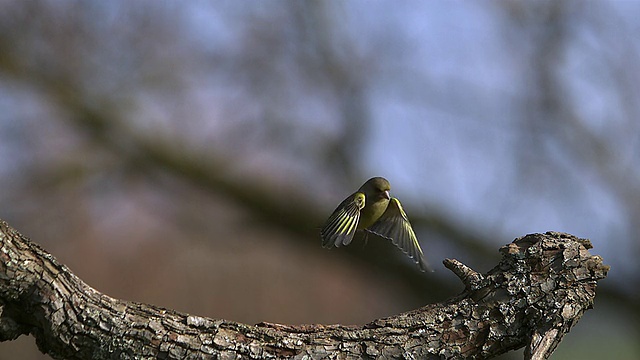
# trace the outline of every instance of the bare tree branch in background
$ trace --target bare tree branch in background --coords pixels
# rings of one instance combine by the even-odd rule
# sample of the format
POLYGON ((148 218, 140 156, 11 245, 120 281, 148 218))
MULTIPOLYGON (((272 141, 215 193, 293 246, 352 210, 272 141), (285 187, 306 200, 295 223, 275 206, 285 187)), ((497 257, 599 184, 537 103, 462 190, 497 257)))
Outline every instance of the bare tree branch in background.
MULTIPOLYGON (((532 64, 525 82, 520 137, 521 151, 515 152, 514 162, 518 168, 519 182, 530 182, 535 189, 547 188, 550 179, 562 174, 564 191, 579 193, 588 190, 583 186, 582 173, 568 171, 567 162, 600 180, 606 191, 624 209, 622 213, 629 228, 624 231, 631 244, 640 244, 637 238, 640 214, 640 173, 629 162, 640 149, 637 114, 640 109, 635 102, 632 106, 627 100, 636 98, 640 88, 629 83, 638 75, 628 67, 637 66, 639 56, 635 49, 618 42, 616 26, 611 26, 618 16, 605 5, 595 10, 578 1, 557 1, 524 6, 515 2, 507 1, 502 3, 510 29, 521 32, 517 41, 522 43, 523 37, 531 47, 527 57, 532 64), (578 97, 586 93, 578 91, 565 74, 570 66, 575 47, 586 48, 580 56, 599 59, 590 72, 577 74, 584 77, 583 81, 601 81, 616 94, 597 94, 608 100, 606 114, 584 113, 581 103, 590 101, 578 97), (582 43, 584 35, 599 38, 599 43, 613 46, 613 52, 598 47, 592 48, 582 43), (590 11, 609 14, 604 19, 609 24, 600 24, 590 11), (618 46, 626 49, 624 56, 614 57, 610 54, 620 50, 618 46), (603 74, 595 80, 591 78, 598 69, 601 65, 603 74), (611 124, 602 128, 597 124, 611 124), (625 144, 624 148, 619 147, 620 142, 625 144)), ((613 287, 606 290, 609 299, 628 308, 637 324, 640 319, 640 309, 637 305, 637 298, 618 288, 613 287)))

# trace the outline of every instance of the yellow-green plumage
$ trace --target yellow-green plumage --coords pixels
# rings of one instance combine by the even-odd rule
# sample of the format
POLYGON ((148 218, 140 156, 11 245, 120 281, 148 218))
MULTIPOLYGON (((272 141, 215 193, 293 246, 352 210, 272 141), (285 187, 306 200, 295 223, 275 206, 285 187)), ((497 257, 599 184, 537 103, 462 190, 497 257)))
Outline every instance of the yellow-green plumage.
POLYGON ((390 197, 390 183, 382 177, 375 177, 370 179, 361 186, 359 190, 343 201, 334 211, 321 231, 321 235, 324 247, 338 247, 349 244, 352 240, 356 230, 363 230, 388 239, 416 262, 422 271, 431 271, 418 242, 417 238, 399 201, 395 198, 390 197))

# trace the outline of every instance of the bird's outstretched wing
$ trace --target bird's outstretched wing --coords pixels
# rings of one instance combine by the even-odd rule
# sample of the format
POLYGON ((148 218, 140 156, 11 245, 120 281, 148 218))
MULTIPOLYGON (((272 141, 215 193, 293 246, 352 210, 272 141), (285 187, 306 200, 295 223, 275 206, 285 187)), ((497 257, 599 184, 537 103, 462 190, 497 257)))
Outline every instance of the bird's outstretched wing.
POLYGON ((413 259, 422 271, 433 271, 425 259, 414 231, 413 230, 407 216, 397 198, 391 198, 388 207, 378 221, 365 230, 390 240, 408 256, 413 259))
POLYGON ((356 230, 360 216, 360 211, 365 205, 365 194, 357 192, 343 201, 335 210, 329 218, 321 231, 321 235, 324 247, 328 248, 334 246, 338 247, 344 245, 348 245, 352 240, 356 230))

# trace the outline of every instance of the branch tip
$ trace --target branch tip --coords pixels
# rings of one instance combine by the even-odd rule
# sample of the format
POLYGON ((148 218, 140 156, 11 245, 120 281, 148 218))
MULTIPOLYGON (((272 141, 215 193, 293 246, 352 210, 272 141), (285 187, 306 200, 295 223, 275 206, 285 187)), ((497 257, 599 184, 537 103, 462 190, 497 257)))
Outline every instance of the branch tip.
POLYGON ((445 259, 443 262, 444 266, 450 270, 462 281, 465 286, 466 290, 476 290, 484 285, 485 277, 481 274, 472 269, 468 266, 455 259, 445 259))
POLYGON ((530 343, 526 346, 524 357, 525 360, 546 360, 553 352, 562 338, 564 334, 554 327, 541 334, 536 331, 532 336, 530 343))

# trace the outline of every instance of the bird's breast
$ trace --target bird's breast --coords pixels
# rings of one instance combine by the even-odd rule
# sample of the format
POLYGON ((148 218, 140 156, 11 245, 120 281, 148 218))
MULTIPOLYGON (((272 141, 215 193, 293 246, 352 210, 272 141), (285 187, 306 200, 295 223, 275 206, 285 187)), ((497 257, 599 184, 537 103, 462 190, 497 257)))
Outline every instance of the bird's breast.
POLYGON ((357 229, 365 229, 374 224, 382 215, 385 211, 390 201, 386 199, 382 199, 372 203, 366 203, 364 208, 361 210, 359 223, 358 224, 357 229))

